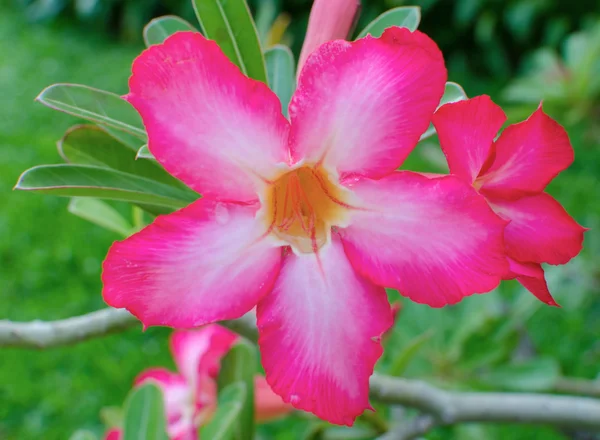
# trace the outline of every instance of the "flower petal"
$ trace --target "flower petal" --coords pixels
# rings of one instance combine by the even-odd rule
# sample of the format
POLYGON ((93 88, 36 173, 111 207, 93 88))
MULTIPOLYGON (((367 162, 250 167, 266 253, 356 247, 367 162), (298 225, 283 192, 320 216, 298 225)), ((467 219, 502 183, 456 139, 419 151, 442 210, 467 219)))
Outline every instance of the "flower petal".
POLYGON ((122 430, 121 430, 117 428, 112 428, 105 433, 104 440, 121 440, 122 438, 122 430))
POLYGON ((227 352, 238 337, 235 333, 219 325, 208 325, 198 330, 176 330, 171 335, 170 344, 174 359, 179 371, 190 383, 199 384, 199 375, 205 375, 211 378, 216 378, 220 368, 220 360, 227 352))
POLYGON ((256 309, 262 361, 268 382, 274 391, 294 407, 311 412, 330 423, 351 425, 356 417, 369 407, 368 392, 368 378, 372 374, 375 363, 382 353, 380 337, 392 324, 391 310, 384 289, 374 286, 354 272, 344 253, 341 243, 334 237, 330 244, 320 249, 318 254, 288 254, 284 259, 280 275, 272 292, 261 301, 256 309))
POLYGON ((512 201, 492 198, 488 199, 491 207, 502 217, 510 221, 505 230, 505 242, 508 256, 522 262, 528 262, 556 264, 564 264, 581 252, 585 229, 574 220, 555 199, 545 193, 536 195, 512 201))
POLYGON ((544 113, 541 106, 525 121, 507 127, 495 144, 495 157, 490 167, 478 180, 481 185, 481 193, 487 196, 494 196, 514 199, 526 195, 533 194, 543 191, 547 184, 559 173, 565 169, 573 162, 574 154, 567 134, 563 127, 544 113))
POLYGON ((479 174, 490 154, 495 137, 506 120, 506 115, 499 106, 492 102, 489 96, 483 95, 468 100, 447 104, 438 109, 434 115, 432 121, 438 134, 441 147, 448 161, 450 172, 472 184, 479 174))
POLYGON ((442 96, 447 75, 441 52, 431 39, 418 31, 412 33, 406 28, 391 27, 379 38, 368 37, 352 42, 338 40, 324 44, 308 58, 299 78, 298 88, 293 97, 290 106, 291 122, 290 145, 293 162, 304 160, 309 163, 321 163, 344 176, 349 175, 361 175, 380 178, 396 169, 416 145, 422 133, 427 129, 432 115, 442 96))
POLYGON ((159 45, 153 45, 142 53, 134 62, 129 83, 130 93, 125 97, 140 113, 148 134, 150 151, 169 172, 203 195, 233 201, 247 201, 256 199, 256 192, 263 180, 277 175, 277 163, 290 161, 287 146, 288 123, 281 113, 281 106, 277 98, 265 84, 247 78, 225 56, 214 41, 207 40, 200 33, 178 32, 159 45))
POLYGON ((532 263, 521 263, 509 257, 509 265, 512 276, 530 292, 541 301, 552 306, 558 306, 558 305, 550 293, 546 282, 544 272, 540 264, 532 263))
POLYGON ((103 265, 104 299, 110 306, 127 309, 147 325, 164 325, 179 328, 192 328, 217 321, 238 318, 253 308, 262 297, 270 291, 279 270, 282 251, 266 238, 262 238, 265 228, 255 220, 256 206, 228 204, 202 199, 175 213, 159 217, 149 226, 125 240, 113 244, 103 265))
POLYGON ((281 417, 287 414, 293 410, 292 406, 283 402, 282 398, 273 392, 273 391, 266 381, 265 377, 256 375, 254 380, 255 392, 255 410, 256 420, 260 422, 270 421, 281 417))
POLYGON ((308 56, 322 44, 329 41, 339 39, 345 40, 352 29, 355 23, 357 17, 360 12, 360 0, 315 0, 311 9, 309 20, 304 40, 298 62, 298 69, 301 70, 308 56))
POLYGON ((354 268, 376 284, 398 289, 400 293, 416 302, 438 307, 458 302, 465 296, 489 291, 497 286, 508 268, 504 252, 502 236, 505 222, 495 215, 486 202, 471 186, 454 176, 431 178, 412 172, 397 172, 378 181, 365 179, 354 184, 351 189, 360 200, 359 204, 363 209, 355 211, 348 227, 340 230, 346 253, 354 268))
POLYGON ((134 381, 136 386, 149 382, 155 383, 161 390, 163 395, 169 435, 172 437, 180 436, 184 433, 195 433, 195 428, 193 422, 194 405, 191 399, 193 395, 193 390, 190 386, 185 377, 162 368, 150 368, 139 374, 134 381))

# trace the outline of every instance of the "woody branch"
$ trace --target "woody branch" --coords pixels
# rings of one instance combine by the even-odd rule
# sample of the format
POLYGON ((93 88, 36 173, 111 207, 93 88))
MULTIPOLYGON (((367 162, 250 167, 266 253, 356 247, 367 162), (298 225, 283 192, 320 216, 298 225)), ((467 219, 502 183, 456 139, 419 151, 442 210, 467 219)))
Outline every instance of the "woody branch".
MULTIPOLYGON (((447 391, 419 381, 396 378, 375 374, 370 381, 370 389, 372 398, 385 403, 401 405, 417 409, 426 414, 425 418, 417 419, 428 422, 414 425, 424 431, 438 425, 449 425, 462 422, 491 422, 536 423, 600 431, 600 400, 588 397, 562 396, 547 394, 468 392, 447 391)), ((14 322, 0 319, 0 347, 47 348, 75 343, 125 330, 140 323, 137 319, 124 310, 106 309, 80 316, 54 321, 14 322)), ((237 320, 223 322, 222 324, 253 341, 257 341, 257 332, 253 315, 249 314, 237 320)), ((398 436, 388 438, 412 438, 398 432, 398 436)), ((388 435, 395 435, 393 430, 388 435)))

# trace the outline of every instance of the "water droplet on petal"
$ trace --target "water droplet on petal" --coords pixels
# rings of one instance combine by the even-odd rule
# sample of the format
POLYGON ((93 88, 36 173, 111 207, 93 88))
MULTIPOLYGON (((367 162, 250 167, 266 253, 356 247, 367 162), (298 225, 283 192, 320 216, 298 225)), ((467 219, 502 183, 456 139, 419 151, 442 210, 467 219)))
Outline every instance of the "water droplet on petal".
POLYGON ((298 404, 300 401, 300 397, 298 395, 294 394, 293 393, 290 397, 290 403, 293 404, 298 404))

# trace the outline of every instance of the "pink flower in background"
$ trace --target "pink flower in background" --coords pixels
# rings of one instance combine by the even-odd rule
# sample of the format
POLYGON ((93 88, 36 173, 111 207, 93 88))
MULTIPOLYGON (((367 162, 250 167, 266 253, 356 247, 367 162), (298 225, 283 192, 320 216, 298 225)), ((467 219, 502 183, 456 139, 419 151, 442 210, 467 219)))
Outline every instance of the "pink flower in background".
POLYGON ((279 101, 265 84, 247 78, 228 60, 215 43, 196 33, 178 33, 143 52, 135 61, 126 99, 140 112, 148 133, 149 149, 166 170, 202 194, 203 198, 172 214, 158 217, 151 225, 127 239, 113 245, 103 265, 104 298, 110 306, 127 309, 146 324, 188 328, 240 317, 257 305, 259 344, 268 383, 285 401, 333 423, 350 425, 368 407, 368 379, 382 351, 380 338, 393 322, 384 286, 394 288, 414 301, 438 307, 460 301, 465 296, 494 289, 508 269, 502 239, 505 224, 469 184, 454 176, 431 178, 407 171, 396 172, 428 126, 445 88, 446 71, 440 50, 425 34, 391 27, 379 38, 368 37, 354 42, 337 40, 320 46, 306 61, 289 108, 290 122, 282 115, 279 101))
MULTIPOLYGON (((159 386, 163 393, 169 438, 173 440, 196 440, 198 428, 208 421, 216 408, 217 398, 216 378, 220 368, 220 361, 238 338, 236 334, 218 325, 210 325, 198 330, 192 331, 177 330, 172 333, 169 345, 179 372, 175 373, 164 368, 149 368, 138 375, 134 381, 135 387, 151 381, 159 386)), ((266 421, 287 414, 291 409, 267 385, 264 377, 258 375, 255 379, 255 416, 258 421, 266 421)), ((122 432, 116 428, 107 432, 104 440, 119 440, 122 432)))
POLYGON ((308 56, 321 45, 331 40, 346 39, 351 31, 358 17, 360 10, 360 0, 315 0, 312 6, 305 38, 299 58, 298 63, 298 72, 299 74, 308 56))
POLYGON ((509 222, 505 230, 505 241, 510 267, 507 279, 515 278, 539 299, 547 304, 556 305, 548 289, 540 263, 565 264, 582 250, 584 228, 577 224, 556 200, 543 191, 549 182, 572 163, 574 154, 566 132, 560 125, 544 113, 541 106, 525 121, 507 127, 495 142, 494 138, 506 120, 504 112, 486 96, 480 96, 469 100, 445 105, 434 114, 433 121, 439 137, 441 146, 447 158, 451 173, 471 183, 487 200, 496 213, 509 222))

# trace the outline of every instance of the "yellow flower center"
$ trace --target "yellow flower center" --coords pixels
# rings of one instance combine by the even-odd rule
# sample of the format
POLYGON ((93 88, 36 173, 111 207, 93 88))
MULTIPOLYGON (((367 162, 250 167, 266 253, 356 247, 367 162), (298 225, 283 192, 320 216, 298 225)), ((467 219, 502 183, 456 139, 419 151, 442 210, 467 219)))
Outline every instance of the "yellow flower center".
POLYGON ((348 195, 346 190, 331 181, 327 173, 319 167, 305 166, 282 175, 269 185, 265 201, 266 211, 265 215, 269 232, 286 241, 298 251, 304 253, 315 252, 329 240, 331 227, 343 223, 348 209, 352 207, 347 204, 348 195))

